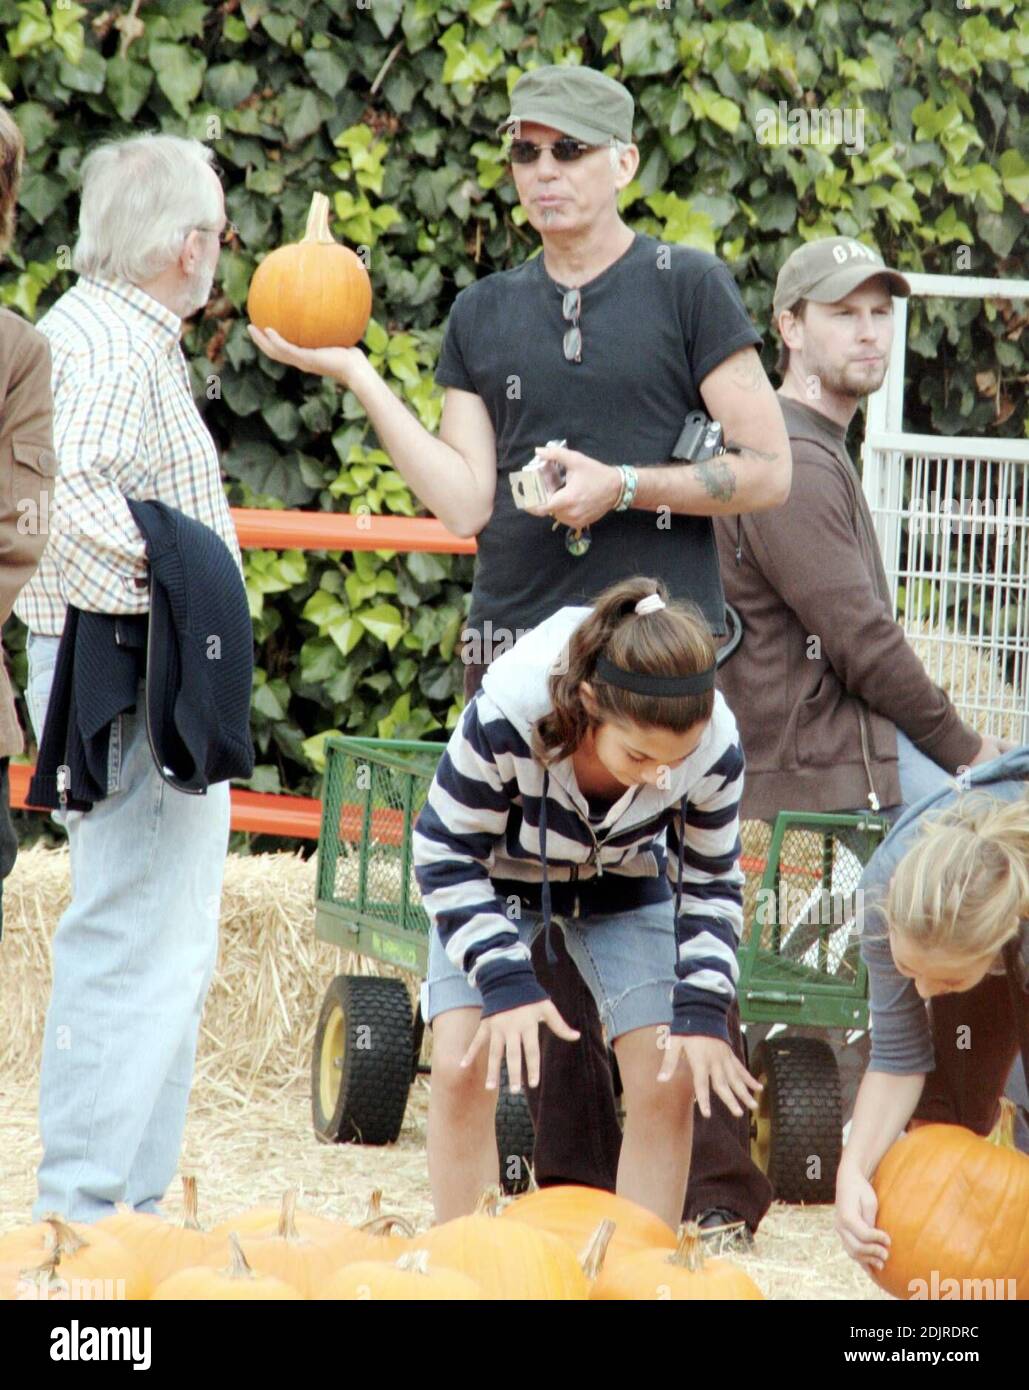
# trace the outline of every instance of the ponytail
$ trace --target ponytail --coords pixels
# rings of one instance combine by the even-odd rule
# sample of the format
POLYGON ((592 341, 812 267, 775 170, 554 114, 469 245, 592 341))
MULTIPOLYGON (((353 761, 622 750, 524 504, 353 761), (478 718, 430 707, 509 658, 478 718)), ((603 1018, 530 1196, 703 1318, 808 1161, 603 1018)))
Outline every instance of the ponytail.
POLYGON ((646 695, 610 684, 596 673, 597 659, 602 655, 621 668, 656 676, 690 676, 708 669, 715 663, 715 645, 706 621, 695 605, 670 601, 662 581, 637 575, 608 587, 595 600, 592 612, 570 637, 566 663, 549 677, 552 711, 538 720, 533 735, 533 754, 545 764, 571 754, 581 744, 591 726, 611 720, 682 733, 711 718, 714 706, 714 689, 691 695, 646 695), (592 719, 578 691, 583 680, 591 686, 601 717, 592 719), (667 606, 642 615, 635 612, 638 601, 656 592, 667 606))
POLYGON ((952 955, 978 957, 997 952, 1018 933, 1020 919, 1029 915, 1029 792, 1014 801, 999 801, 982 790, 964 794, 946 811, 924 823, 918 840, 901 860, 890 884, 886 906, 887 920, 894 929, 924 949, 941 949, 952 955))

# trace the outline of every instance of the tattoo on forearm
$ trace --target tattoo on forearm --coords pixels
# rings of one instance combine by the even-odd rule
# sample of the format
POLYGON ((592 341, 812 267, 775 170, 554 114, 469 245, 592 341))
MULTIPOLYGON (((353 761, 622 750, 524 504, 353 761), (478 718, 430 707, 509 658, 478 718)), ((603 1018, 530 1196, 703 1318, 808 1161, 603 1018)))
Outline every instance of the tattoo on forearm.
POLYGON ((755 352, 751 351, 732 365, 730 375, 734 384, 747 391, 756 391, 766 382, 767 378, 761 363, 755 352))
POLYGON ((729 464, 722 459, 717 458, 694 465, 696 472, 709 496, 721 503, 729 503, 736 493, 736 476, 729 464))
POLYGON ((768 463, 779 460, 779 454, 776 452, 771 452, 758 449, 751 446, 739 445, 737 448, 741 455, 750 455, 768 463))

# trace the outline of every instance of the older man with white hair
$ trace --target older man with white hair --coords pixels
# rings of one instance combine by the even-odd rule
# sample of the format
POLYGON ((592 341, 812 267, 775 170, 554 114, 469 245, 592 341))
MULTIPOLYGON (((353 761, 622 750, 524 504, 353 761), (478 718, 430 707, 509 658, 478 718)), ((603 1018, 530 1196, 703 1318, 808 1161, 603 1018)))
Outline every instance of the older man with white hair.
MULTIPOLYGON (((149 611, 148 566, 144 540, 128 506, 129 499, 156 499, 206 524, 223 540, 242 573, 238 543, 223 489, 217 450, 194 401, 180 339, 184 320, 201 308, 210 295, 226 221, 223 192, 208 149, 198 141, 162 135, 144 135, 99 146, 83 162, 79 235, 72 260, 79 279, 38 322, 52 351, 58 476, 43 561, 15 607, 28 628, 28 709, 40 743, 68 604, 90 613, 139 615, 149 611)), ((39 1115, 43 1149, 35 1217, 53 1209, 85 1223, 112 1213, 117 1202, 154 1213, 177 1167, 202 1007, 216 959, 219 906, 229 826, 229 783, 217 781, 201 796, 179 790, 163 778, 152 754, 142 701, 111 722, 106 795, 89 809, 54 812, 69 836, 73 896, 53 939, 54 980, 43 1046, 39 1115)))

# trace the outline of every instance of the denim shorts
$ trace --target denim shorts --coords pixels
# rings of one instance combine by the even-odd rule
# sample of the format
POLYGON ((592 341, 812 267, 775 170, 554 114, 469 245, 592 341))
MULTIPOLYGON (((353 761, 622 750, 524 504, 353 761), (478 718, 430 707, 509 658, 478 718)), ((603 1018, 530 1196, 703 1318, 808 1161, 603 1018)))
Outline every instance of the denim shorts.
MULTIPOLYGON (((580 918, 551 915, 551 931, 563 931, 567 951, 593 996, 609 1041, 637 1028, 671 1025, 676 955, 673 899, 620 912, 580 918)), ((438 1014, 459 1008, 482 1006, 482 995, 468 984, 466 975, 451 963, 441 943, 437 930, 431 929, 427 977, 421 988, 421 1015, 430 1024, 438 1014)), ((542 913, 525 909, 518 924, 519 940, 530 947, 543 928, 542 913)))

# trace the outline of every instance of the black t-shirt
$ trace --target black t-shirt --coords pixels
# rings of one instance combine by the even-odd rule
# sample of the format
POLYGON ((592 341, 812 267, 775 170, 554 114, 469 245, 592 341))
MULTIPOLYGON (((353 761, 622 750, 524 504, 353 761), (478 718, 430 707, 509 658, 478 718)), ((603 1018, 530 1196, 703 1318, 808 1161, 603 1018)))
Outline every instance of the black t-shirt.
POLYGON ((607 463, 666 464, 688 413, 704 406, 698 389, 705 376, 735 350, 760 342, 728 267, 718 257, 637 232, 626 253, 581 288, 582 361, 567 362, 561 345, 569 324, 561 317, 563 288, 547 274, 541 253, 513 270, 491 274, 458 293, 449 316, 435 381, 480 395, 496 431, 498 480, 493 514, 479 540, 468 626, 481 632, 485 620, 512 633, 531 628, 563 606, 590 604, 606 586, 637 573, 662 578, 673 598, 696 601, 716 634, 725 633, 723 598, 711 518, 635 510, 609 513, 591 527, 592 543, 585 556, 575 557, 566 550, 566 526, 553 530, 553 518, 531 516, 515 507, 507 474, 529 463, 537 446, 562 437, 569 447, 607 463))

